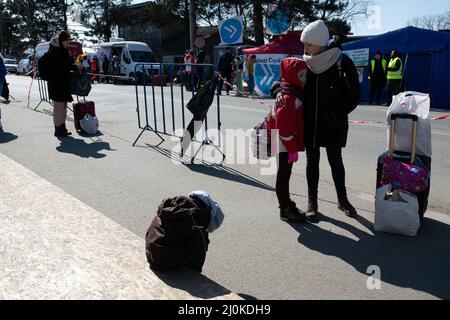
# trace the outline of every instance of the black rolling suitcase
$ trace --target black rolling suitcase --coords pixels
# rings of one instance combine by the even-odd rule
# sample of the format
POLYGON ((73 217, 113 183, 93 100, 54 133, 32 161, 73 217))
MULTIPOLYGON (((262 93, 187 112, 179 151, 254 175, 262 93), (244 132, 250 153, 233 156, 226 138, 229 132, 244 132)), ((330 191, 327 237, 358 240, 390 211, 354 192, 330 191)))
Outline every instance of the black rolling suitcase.
MULTIPOLYGON (((417 196, 419 206, 419 213, 420 219, 423 219, 428 206, 428 196, 429 198, 431 180, 429 178, 427 189, 423 192, 414 194, 417 196)), ((432 161, 430 157, 422 155, 415 155, 414 165, 425 169, 429 172, 431 172, 431 165, 432 161)), ((391 125, 389 145, 390 143, 389 149, 393 148, 394 143, 394 139, 395 121, 397 118, 408 119, 413 119, 414 116, 407 114, 392 114, 391 120, 394 125, 391 125)), ((381 155, 378 159, 377 166, 377 172, 376 189, 382 187, 381 182, 383 171, 383 167, 384 161, 390 152, 386 152, 381 155)), ((405 163, 410 163, 411 161, 412 154, 408 152, 404 152, 398 151, 393 150, 393 158, 398 161, 405 163)), ((415 143, 415 136, 412 139, 412 144, 415 143)), ((413 146, 412 150, 416 148, 413 146)))

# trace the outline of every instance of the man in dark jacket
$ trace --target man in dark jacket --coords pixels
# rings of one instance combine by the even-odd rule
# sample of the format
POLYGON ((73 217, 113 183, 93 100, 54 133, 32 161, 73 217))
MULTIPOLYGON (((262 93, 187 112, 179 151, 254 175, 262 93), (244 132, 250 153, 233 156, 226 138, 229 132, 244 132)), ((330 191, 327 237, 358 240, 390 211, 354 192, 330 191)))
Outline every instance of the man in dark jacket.
POLYGON ((77 68, 73 63, 68 51, 68 47, 71 39, 67 31, 62 31, 52 39, 50 43, 49 53, 49 60, 52 61, 51 68, 50 77, 48 81, 48 86, 49 98, 54 101, 54 107, 53 118, 55 129, 54 135, 57 137, 64 137, 72 134, 66 129, 67 103, 73 101, 70 90, 70 71, 72 70, 76 72, 77 68))
POLYGON ((348 131, 348 116, 358 105, 360 94, 359 79, 357 71, 351 59, 343 54, 339 46, 328 46, 329 32, 323 21, 319 20, 308 25, 302 33, 301 40, 305 45, 305 53, 304 58, 309 68, 305 90, 304 108, 305 128, 305 141, 307 156, 307 176, 309 201, 307 210, 307 217, 312 218, 316 217, 318 213, 318 194, 320 147, 326 148, 329 163, 332 170, 332 174, 338 197, 338 208, 350 217, 357 217, 356 209, 348 201, 345 180, 345 170, 342 158, 342 148, 346 148, 348 131))
POLYGON ((400 54, 398 50, 393 50, 391 54, 391 59, 388 65, 387 72, 387 89, 386 87, 388 101, 387 101, 386 106, 390 106, 393 100, 393 96, 398 94, 401 90, 403 77, 403 63, 400 54))
MULTIPOLYGON (((231 48, 227 47, 224 54, 220 57, 218 64, 218 70, 222 78, 226 80, 229 83, 231 83, 231 77, 232 75, 234 58, 231 52, 231 48)), ((221 94, 222 89, 224 81, 221 79, 219 83, 219 94, 221 94)), ((229 95, 230 87, 230 86, 226 84, 225 86, 226 88, 227 95, 229 95)))
POLYGON ((109 72, 109 65, 110 63, 108 58, 104 55, 102 63, 102 71, 103 69, 104 79, 105 83, 109 83, 109 76, 108 78, 109 72))
POLYGON ((386 83, 386 78, 387 64, 386 60, 382 58, 381 52, 376 52, 374 59, 372 59, 369 65, 370 94, 370 104, 373 104, 376 95, 376 104, 380 106, 380 101, 383 88, 386 83))

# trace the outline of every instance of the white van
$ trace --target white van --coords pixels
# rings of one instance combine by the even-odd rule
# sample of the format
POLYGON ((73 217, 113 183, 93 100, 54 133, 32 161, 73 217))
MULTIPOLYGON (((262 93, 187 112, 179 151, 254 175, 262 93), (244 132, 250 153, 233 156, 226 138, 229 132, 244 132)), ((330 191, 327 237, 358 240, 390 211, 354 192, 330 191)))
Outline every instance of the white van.
POLYGON ((138 73, 143 71, 143 66, 137 66, 141 64, 155 63, 152 65, 145 65, 146 76, 158 74, 160 67, 159 63, 156 63, 156 59, 151 49, 146 43, 130 41, 120 41, 118 42, 113 42, 103 43, 99 45, 98 54, 97 54, 100 60, 103 52, 110 61, 110 67, 112 63, 112 58, 115 54, 120 62, 120 75, 132 78, 136 77, 136 69, 138 73))

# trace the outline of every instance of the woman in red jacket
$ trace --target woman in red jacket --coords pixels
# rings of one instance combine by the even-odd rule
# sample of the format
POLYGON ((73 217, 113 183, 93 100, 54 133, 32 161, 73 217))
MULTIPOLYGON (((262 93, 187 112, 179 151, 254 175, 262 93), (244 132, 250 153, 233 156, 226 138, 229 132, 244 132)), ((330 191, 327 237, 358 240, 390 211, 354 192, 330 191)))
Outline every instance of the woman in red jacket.
POLYGON ((280 106, 274 106, 269 125, 270 129, 278 130, 279 138, 279 151, 278 168, 276 186, 276 191, 279 204, 281 220, 288 222, 303 222, 306 220, 304 212, 301 212, 290 198, 289 185, 293 164, 298 161, 298 151, 305 151, 304 140, 304 129, 303 110, 302 93, 306 82, 307 66, 304 61, 296 58, 287 58, 282 61, 281 66, 281 71, 282 75, 281 86, 284 103, 280 106))

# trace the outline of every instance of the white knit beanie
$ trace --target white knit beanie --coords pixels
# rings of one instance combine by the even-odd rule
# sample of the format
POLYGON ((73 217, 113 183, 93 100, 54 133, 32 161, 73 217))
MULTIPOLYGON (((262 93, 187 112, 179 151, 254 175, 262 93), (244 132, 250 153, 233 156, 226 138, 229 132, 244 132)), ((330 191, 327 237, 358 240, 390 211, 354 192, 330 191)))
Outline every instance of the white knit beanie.
POLYGON ((318 20, 305 27, 301 35, 301 41, 304 43, 309 43, 314 45, 326 47, 328 43, 330 37, 328 28, 322 20, 318 20))

